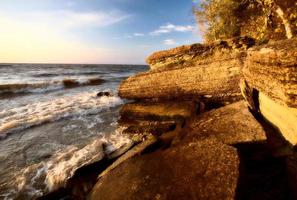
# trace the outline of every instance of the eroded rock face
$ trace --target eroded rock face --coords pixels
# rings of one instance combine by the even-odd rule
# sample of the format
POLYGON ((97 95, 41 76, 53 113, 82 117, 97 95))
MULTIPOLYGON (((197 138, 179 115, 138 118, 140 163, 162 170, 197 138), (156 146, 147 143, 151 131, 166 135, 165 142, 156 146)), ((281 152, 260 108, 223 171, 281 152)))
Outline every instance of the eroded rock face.
POLYGON ((182 102, 152 102, 134 103, 130 103, 125 105, 121 108, 120 113, 121 118, 119 124, 127 128, 122 133, 129 135, 132 140, 136 142, 139 142, 146 139, 150 135, 158 137, 165 133, 171 132, 176 130, 184 121, 192 116, 192 114, 196 112, 196 106, 195 102, 188 101, 182 102))
POLYGON ((141 100, 146 99, 152 100, 189 99, 195 99, 202 100, 211 104, 226 104, 238 101, 241 97, 240 90, 238 86, 241 74, 241 69, 243 65, 243 60, 246 56, 245 49, 251 46, 252 42, 247 39, 236 39, 238 40, 223 41, 219 43, 206 45, 196 44, 189 46, 178 47, 174 49, 166 51, 158 52, 149 57, 147 61, 153 70, 133 76, 122 82, 119 89, 119 95, 124 98, 141 100))
POLYGON ((285 105, 282 105, 274 101, 266 95, 260 91, 259 96, 259 110, 262 116, 267 120, 274 126, 277 127, 277 128, 284 138, 286 140, 295 146, 297 143, 297 108, 292 108, 285 105))
POLYGON ((90 199, 108 199, 112 200, 133 199, 234 199, 235 195, 239 172, 239 161, 237 151, 234 147, 228 146, 214 139, 207 139, 200 141, 178 146, 162 151, 158 151, 140 156, 134 157, 117 167, 107 175, 101 178, 93 189, 90 195, 90 199))
POLYGON ((248 52, 248 54, 243 72, 245 79, 251 87, 256 89, 264 93, 272 99, 280 104, 289 106, 297 108, 297 44, 297 40, 295 37, 294 39, 272 42, 266 45, 250 49, 248 52))
POLYGON ((297 145, 297 63, 297 40, 295 37, 294 39, 272 42, 266 45, 249 49, 247 59, 243 72, 245 82, 241 87, 246 100, 248 101, 250 106, 255 112, 259 113, 272 125, 277 129, 285 139, 293 145, 297 145))
POLYGON ((243 63, 239 60, 232 60, 229 61, 213 64, 201 66, 201 65, 182 68, 159 72, 150 72, 144 73, 131 77, 124 81, 122 83, 119 89, 119 94, 122 98, 131 99, 163 99, 167 100, 174 99, 205 99, 205 101, 224 102, 232 102, 241 98, 240 90, 238 86, 240 78, 240 68, 243 63))
POLYGON ((229 40, 208 44, 198 44, 186 45, 167 50, 154 53, 150 56, 146 60, 152 70, 156 70, 161 71, 175 68, 180 67, 185 67, 197 64, 201 65, 206 64, 223 61, 224 60, 233 59, 245 56, 244 50, 254 45, 254 41, 249 38, 235 38, 229 40))

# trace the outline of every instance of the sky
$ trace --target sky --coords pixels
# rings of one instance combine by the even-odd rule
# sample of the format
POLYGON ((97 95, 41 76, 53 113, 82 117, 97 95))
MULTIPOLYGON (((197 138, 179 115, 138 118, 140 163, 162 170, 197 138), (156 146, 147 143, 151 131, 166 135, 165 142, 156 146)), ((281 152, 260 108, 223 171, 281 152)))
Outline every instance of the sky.
POLYGON ((0 63, 85 63, 108 64, 144 64, 147 56, 156 51, 172 48, 180 45, 201 42, 202 40, 195 24, 195 20, 192 12, 193 0, 0 0, 0 63))

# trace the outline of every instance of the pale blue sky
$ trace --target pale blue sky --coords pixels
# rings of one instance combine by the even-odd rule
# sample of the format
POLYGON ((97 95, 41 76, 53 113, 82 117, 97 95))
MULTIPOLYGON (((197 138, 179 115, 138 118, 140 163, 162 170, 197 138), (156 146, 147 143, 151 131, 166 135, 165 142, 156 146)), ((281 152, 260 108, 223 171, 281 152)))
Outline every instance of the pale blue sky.
POLYGON ((0 5, 0 62, 41 62, 64 63, 90 63, 131 64, 144 64, 146 57, 155 51, 171 48, 179 45, 197 42, 201 42, 201 38, 197 30, 192 12, 192 0, 25 0, 1 0, 0 5))

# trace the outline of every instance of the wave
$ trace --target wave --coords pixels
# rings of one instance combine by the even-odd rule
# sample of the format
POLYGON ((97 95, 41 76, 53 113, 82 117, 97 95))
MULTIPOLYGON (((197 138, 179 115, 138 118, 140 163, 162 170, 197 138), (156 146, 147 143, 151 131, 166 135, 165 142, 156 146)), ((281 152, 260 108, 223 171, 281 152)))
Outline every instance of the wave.
POLYGON ((31 83, 22 83, 8 84, 4 84, 0 85, 0 94, 6 94, 25 93, 40 93, 44 92, 57 90, 61 89, 78 87, 85 86, 90 86, 99 85, 105 82, 105 80, 100 78, 89 78, 87 79, 66 79, 58 81, 43 82, 31 83))
POLYGON ((68 76, 77 76, 86 75, 84 76, 91 75, 99 75, 106 74, 106 72, 102 72, 90 71, 92 72, 87 72, 71 73, 72 72, 66 73, 44 73, 36 74, 32 75, 32 77, 39 78, 51 77, 68 76))
POLYGON ((75 172, 82 167, 98 162, 107 156, 112 155, 114 152, 122 150, 123 153, 133 145, 133 142, 125 136, 122 133, 123 128, 119 128, 109 137, 98 138, 92 141, 92 142, 81 149, 75 146, 69 146, 62 150, 58 151, 46 161, 34 164, 19 171, 6 185, 6 194, 1 194, 0 190, 0 197, 7 197, 7 199, 13 199, 19 196, 25 197, 28 199, 34 199, 53 191, 66 186, 69 179, 74 176, 75 172))
POLYGON ((42 124, 48 122, 56 121, 63 118, 74 117, 78 116, 96 114, 104 109, 116 106, 122 104, 122 100, 116 96, 109 96, 97 97, 97 92, 86 92, 70 96, 57 98, 50 101, 42 102, 38 102, 24 106, 15 108, 7 109, 0 111, 0 137, 4 138, 8 134, 17 131, 25 129, 33 126, 42 124))

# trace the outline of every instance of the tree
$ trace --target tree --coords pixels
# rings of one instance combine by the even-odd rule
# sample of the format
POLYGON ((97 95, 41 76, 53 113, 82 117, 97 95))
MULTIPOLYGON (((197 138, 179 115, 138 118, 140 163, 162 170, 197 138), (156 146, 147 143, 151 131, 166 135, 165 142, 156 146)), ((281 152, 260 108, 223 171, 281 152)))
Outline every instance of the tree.
POLYGON ((261 41, 262 40, 288 38, 292 38, 297 33, 297 5, 295 0, 204 0, 193 9, 199 26, 204 32, 204 38, 207 42, 222 39, 230 38, 236 36, 249 36, 261 41))

